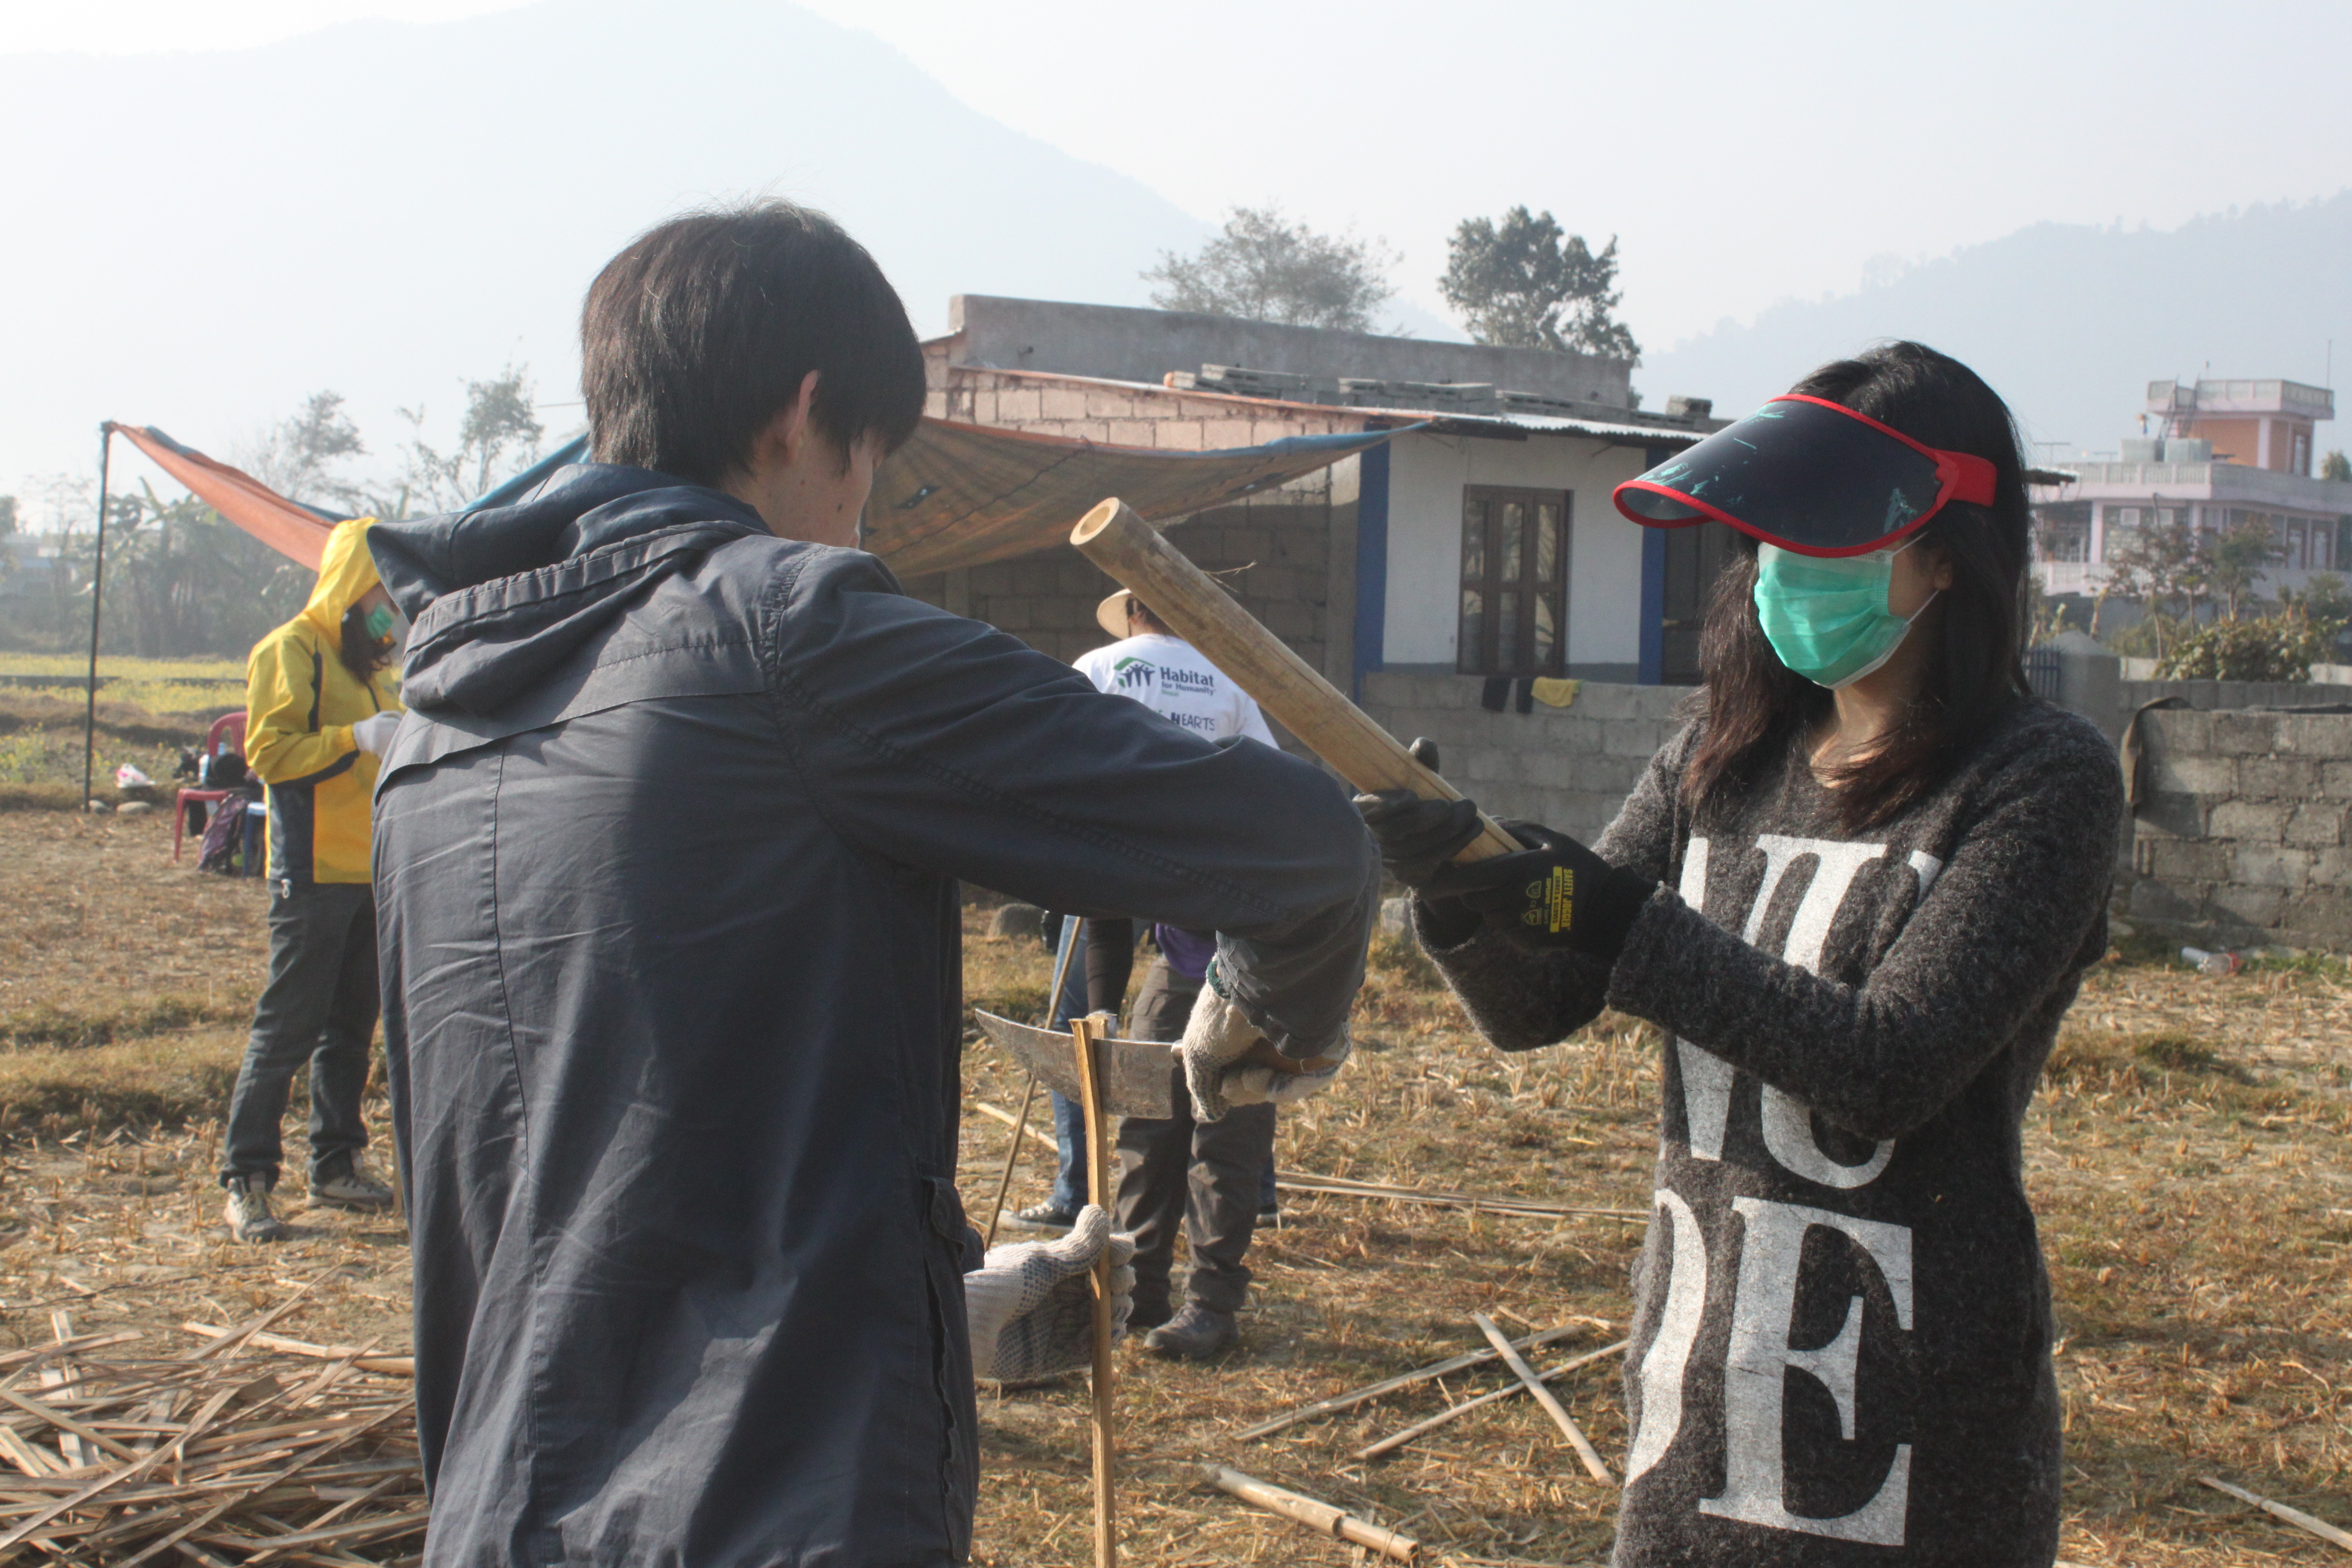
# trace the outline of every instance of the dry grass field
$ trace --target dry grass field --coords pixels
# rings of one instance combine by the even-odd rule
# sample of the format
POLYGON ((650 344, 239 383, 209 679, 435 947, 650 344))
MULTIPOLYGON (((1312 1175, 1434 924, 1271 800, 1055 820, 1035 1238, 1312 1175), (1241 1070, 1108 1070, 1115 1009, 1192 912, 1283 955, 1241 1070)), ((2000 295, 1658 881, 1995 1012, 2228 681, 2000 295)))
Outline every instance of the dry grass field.
MULTIPOLYGON (((2058 1363, 2068 1430, 2066 1561, 2140 1568, 2341 1561, 2340 1552, 2197 1484, 2206 1473, 2352 1526, 2352 988, 2341 965, 2311 962, 2216 980, 2120 953, 2093 973, 2033 1110, 2026 1145, 2063 1336, 2058 1363)), ((62 1309, 78 1332, 133 1328, 172 1352, 196 1342, 182 1322, 232 1323, 312 1287, 276 1331, 310 1342, 407 1348, 407 1263, 399 1224, 299 1208, 296 1240, 260 1250, 225 1240, 212 1176, 222 1107, 263 961, 259 889, 170 865, 168 820, 0 811, 0 1352, 48 1340, 62 1309)), ((1253 1254, 1258 1279, 1241 1347, 1204 1367, 1121 1352, 1126 1553, 1137 1564, 1349 1563, 1356 1552, 1202 1487, 1198 1466, 1217 1461, 1349 1508, 1419 1538, 1429 1560, 1469 1564, 1605 1562, 1613 1501, 1525 1396, 1482 1407, 1377 1463, 1349 1457, 1373 1439, 1504 1381, 1488 1366, 1246 1443, 1234 1434, 1272 1415, 1481 1344, 1468 1314, 1484 1310, 1514 1332, 1569 1325, 1575 1334, 1534 1358, 1546 1367, 1622 1337, 1640 1218, 1536 1218, 1294 1193, 1253 1254)), ((1286 1114, 1277 1155, 1283 1171, 1643 1211, 1656 1113, 1657 1043, 1649 1026, 1612 1017, 1556 1049, 1506 1058, 1471 1036, 1415 954, 1383 945, 1359 1007, 1360 1057, 1331 1094, 1286 1114)), ((985 1473, 974 1560, 992 1568, 1089 1561, 1085 1384, 982 1394, 985 1473)), ((983 1218, 1010 1134, 976 1105, 1017 1106, 1018 1074, 991 1047, 968 1053, 962 1187, 983 1218)), ((1048 977, 1035 941, 989 937, 973 910, 965 967, 972 1001, 1033 1017, 1048 977)), ((1555 1386, 1612 1467, 1627 1444, 1615 1358, 1603 1358, 1555 1386)), ((1042 1196, 1049 1162, 1041 1150, 1018 1164, 1013 1202, 1042 1196)), ((369 1548, 377 1562, 415 1552, 414 1537, 369 1548)), ((297 1116, 289 1187, 300 1187, 297 1116)))

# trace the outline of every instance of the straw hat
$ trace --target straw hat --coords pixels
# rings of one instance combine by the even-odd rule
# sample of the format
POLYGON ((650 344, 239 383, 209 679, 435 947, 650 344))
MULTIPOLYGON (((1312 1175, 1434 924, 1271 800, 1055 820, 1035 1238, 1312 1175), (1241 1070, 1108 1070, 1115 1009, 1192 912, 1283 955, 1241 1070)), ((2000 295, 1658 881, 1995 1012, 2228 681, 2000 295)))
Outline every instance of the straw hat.
MULTIPOLYGON (((1129 605, 1136 597, 1130 590, 1121 587, 1101 601, 1097 609, 1096 619, 1102 629, 1116 639, 1124 639, 1130 635, 1129 624, 1129 605)), ((1229 579, 1236 578, 1255 564, 1252 562, 1244 565, 1208 572, 1206 575, 1230 587, 1229 579)), ((1148 615, 1151 612, 1148 605, 1143 607, 1148 615)))
POLYGON ((1115 639, 1124 639, 1130 635, 1129 621, 1129 605, 1135 596, 1130 590, 1120 588, 1101 601, 1097 609, 1096 617, 1099 626, 1115 639))

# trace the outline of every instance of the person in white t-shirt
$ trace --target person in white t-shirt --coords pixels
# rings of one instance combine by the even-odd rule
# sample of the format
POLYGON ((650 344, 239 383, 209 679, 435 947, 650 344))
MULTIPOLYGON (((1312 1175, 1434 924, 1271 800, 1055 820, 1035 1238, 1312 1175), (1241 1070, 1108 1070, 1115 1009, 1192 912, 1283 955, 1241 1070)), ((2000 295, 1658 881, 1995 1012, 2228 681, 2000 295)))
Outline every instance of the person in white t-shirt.
MULTIPOLYGON (((1148 1330, 1146 1347, 1166 1355, 1200 1360, 1234 1342, 1250 1275, 1243 1261, 1261 1210, 1261 1184, 1270 1173, 1276 1115, 1273 1103, 1235 1106, 1216 1122, 1196 1122, 1180 1081, 1176 1114, 1169 1119, 1128 1118, 1120 1123, 1118 1227, 1135 1237, 1137 1279, 1131 1328, 1148 1330), (1171 1279, 1176 1228, 1186 1228, 1192 1264, 1182 1310, 1172 1310, 1171 1279)), ((1244 738, 1270 746, 1276 743, 1255 700, 1124 589, 1098 606, 1097 621, 1119 641, 1081 656, 1074 665, 1101 690, 1135 699, 1168 721, 1213 741, 1244 738)), ((1213 933, 1155 927, 1159 952, 1139 992, 1129 1033, 1139 1039, 1180 1039, 1216 944, 1213 933)), ((1082 929, 1085 1010, 1119 1012, 1131 970, 1136 933, 1128 919, 1088 919, 1082 929)), ((1084 1130, 1076 1108, 1056 1100, 1056 1125, 1064 1148, 1064 1176, 1052 1201, 1014 1216, 1018 1223, 1051 1226, 1077 1205, 1071 1173, 1084 1165, 1084 1130)), ((1066 984, 1056 1021, 1078 1010, 1075 986, 1066 984)))
POLYGON ((1270 745, 1276 743, 1255 700, 1188 643, 1174 635, 1128 591, 1120 590, 1098 607, 1097 621, 1120 640, 1082 655, 1073 665, 1102 691, 1131 697, 1172 722, 1213 741, 1242 736, 1270 745))

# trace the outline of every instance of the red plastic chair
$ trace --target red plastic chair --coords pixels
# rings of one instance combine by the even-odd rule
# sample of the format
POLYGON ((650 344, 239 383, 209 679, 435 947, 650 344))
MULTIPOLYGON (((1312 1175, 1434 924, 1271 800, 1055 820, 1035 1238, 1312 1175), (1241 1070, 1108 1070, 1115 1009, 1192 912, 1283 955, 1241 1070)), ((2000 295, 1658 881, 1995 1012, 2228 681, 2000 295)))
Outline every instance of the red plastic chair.
MULTIPOLYGON (((200 756, 208 759, 230 752, 242 757, 247 716, 243 710, 224 715, 211 723, 204 742, 200 756)), ((225 789, 180 788, 175 795, 173 863, 181 861, 187 805, 196 802, 215 805, 228 798, 231 792, 225 789)))

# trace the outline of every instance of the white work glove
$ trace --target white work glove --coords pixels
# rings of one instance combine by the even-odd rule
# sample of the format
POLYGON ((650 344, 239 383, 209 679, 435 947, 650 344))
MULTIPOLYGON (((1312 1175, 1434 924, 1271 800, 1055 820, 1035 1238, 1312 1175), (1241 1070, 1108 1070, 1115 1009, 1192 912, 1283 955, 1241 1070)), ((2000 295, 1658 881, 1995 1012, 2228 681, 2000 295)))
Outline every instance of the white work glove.
POLYGON ((1318 1059, 1325 1064, 1311 1071, 1285 1071, 1262 1065, 1247 1064, 1224 1068, 1218 1083, 1228 1107, 1262 1103, 1288 1104, 1323 1091, 1334 1082, 1352 1053, 1352 1041, 1344 1035, 1337 1046, 1318 1059))
POLYGON ((1182 1065, 1197 1121, 1218 1121, 1233 1104, 1286 1103, 1318 1092, 1333 1082, 1352 1049, 1345 1036, 1310 1071, 1288 1071, 1262 1063, 1244 1061, 1265 1038, 1237 1005, 1221 994, 1213 960, 1209 978, 1198 994, 1182 1038, 1174 1048, 1182 1065))
POLYGON ((1114 1340, 1123 1335, 1132 1305, 1134 1242, 1130 1237, 1113 1234, 1108 1214, 1090 1204, 1081 1209, 1068 1235, 1052 1241, 1013 1244, 991 1248, 979 1269, 963 1275, 966 1309, 975 1375, 1003 1382, 1030 1381, 1088 1366, 1092 1353, 1093 1296, 1089 1275, 1094 1263, 1108 1246, 1114 1265, 1111 1277, 1114 1340))
POLYGON ((373 755, 383 756, 399 725, 400 715, 393 712, 380 712, 352 723, 352 729, 354 742, 360 750, 373 755))

